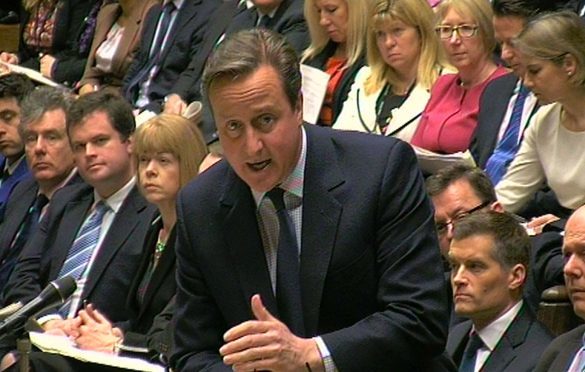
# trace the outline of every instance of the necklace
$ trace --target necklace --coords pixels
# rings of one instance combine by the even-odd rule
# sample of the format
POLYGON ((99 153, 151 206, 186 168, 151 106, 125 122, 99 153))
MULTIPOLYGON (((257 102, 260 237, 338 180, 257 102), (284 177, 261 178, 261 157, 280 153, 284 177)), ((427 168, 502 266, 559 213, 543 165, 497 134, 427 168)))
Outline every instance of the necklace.
POLYGON ((163 240, 161 236, 162 234, 162 228, 159 234, 158 239, 156 244, 155 246, 155 250, 153 256, 153 263, 155 268, 166 247, 166 241, 163 240))

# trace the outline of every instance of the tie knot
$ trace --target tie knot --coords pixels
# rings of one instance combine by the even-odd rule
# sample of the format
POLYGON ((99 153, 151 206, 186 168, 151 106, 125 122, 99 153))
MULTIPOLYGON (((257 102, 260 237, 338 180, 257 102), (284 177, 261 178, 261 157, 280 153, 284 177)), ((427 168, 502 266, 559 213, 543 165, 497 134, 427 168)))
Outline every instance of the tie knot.
POLYGON ((484 346, 484 343, 481 338, 478 334, 477 332, 472 332, 469 339, 468 348, 469 352, 475 354, 478 350, 484 346))
POLYGON ((168 13, 172 12, 176 7, 173 1, 168 1, 163 7, 163 12, 168 13))
POLYGON ((106 202, 102 200, 100 200, 96 205, 94 210, 94 214, 95 218, 102 218, 103 216, 110 208, 106 202))
POLYGON ((36 198, 33 207, 36 211, 40 211, 41 210, 46 206, 49 201, 49 200, 46 195, 42 194, 39 194, 36 198))
POLYGON ((267 195, 270 199, 274 205, 274 206, 277 211, 283 210, 287 209, 285 207, 283 195, 284 195, 284 190, 281 188, 277 187, 267 192, 267 195))

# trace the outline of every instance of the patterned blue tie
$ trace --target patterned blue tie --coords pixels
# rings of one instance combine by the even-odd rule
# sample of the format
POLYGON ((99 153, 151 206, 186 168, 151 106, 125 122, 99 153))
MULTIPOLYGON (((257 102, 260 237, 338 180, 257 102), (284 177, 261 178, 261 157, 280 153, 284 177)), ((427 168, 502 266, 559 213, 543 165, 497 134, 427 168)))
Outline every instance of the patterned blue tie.
POLYGON ((305 335, 300 283, 300 273, 299 252, 297 244, 296 235, 293 223, 286 209, 283 198, 284 190, 280 188, 275 188, 266 193, 274 205, 277 213, 279 224, 279 235, 277 255, 276 296, 280 318, 287 325, 294 334, 301 337, 305 335))
MULTIPOLYGON (((67 257, 59 273, 58 278, 66 276, 71 276, 77 281, 81 278, 98 243, 100 235, 102 221, 105 214, 110 208, 103 200, 97 203, 95 208, 86 219, 80 229, 77 236, 70 249, 67 257)), ((62 315, 66 315, 72 300, 70 299, 64 304, 63 304, 59 311, 62 315)))
POLYGON ((498 184, 505 174, 508 166, 510 164, 519 148, 519 137, 521 120, 525 101, 529 93, 528 89, 521 85, 510 118, 508 126, 505 131, 503 136, 493 153, 487 161, 485 170, 494 185, 498 184))
POLYGON ((467 345, 463 354, 462 360, 458 370, 460 372, 474 372, 475 370, 477 351, 485 345, 477 333, 473 331, 470 336, 467 345))

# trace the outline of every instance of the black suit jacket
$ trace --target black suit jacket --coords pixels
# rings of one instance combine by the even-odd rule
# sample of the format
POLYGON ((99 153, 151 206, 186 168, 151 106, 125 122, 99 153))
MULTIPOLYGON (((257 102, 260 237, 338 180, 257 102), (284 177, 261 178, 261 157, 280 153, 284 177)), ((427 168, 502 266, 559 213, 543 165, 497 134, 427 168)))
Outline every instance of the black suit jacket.
MULTIPOLYGON (((160 68, 157 74, 153 79, 149 88, 148 96, 151 102, 147 109, 156 112, 160 112, 162 102, 165 96, 169 94, 172 88, 177 82, 181 74, 188 66, 190 62, 200 48, 202 40, 201 31, 206 28, 208 20, 220 2, 216 0, 186 0, 179 12, 171 33, 163 51, 161 58, 160 68)), ((153 42, 157 25, 162 9, 161 5, 154 5, 145 18, 145 24, 137 57, 130 67, 124 78, 124 95, 131 102, 135 104, 140 86, 145 80, 147 76, 141 76, 140 72, 150 61, 149 53, 153 42)))
MULTIPOLYGON (((514 94, 514 90, 518 81, 518 77, 513 73, 509 73, 491 81, 486 87, 480 99, 478 118, 478 124, 472 137, 470 150, 478 166, 483 169, 485 168, 487 161, 495 149, 498 141, 498 135, 511 98, 514 94)), ((539 106, 537 104, 529 116, 531 116, 537 111, 539 106)))
MULTIPOLYGON (((209 23, 209 27, 202 31, 203 42, 200 49, 184 72, 173 87, 171 92, 179 95, 187 102, 201 100, 200 85, 200 79, 207 59, 214 49, 223 34, 230 34, 238 31, 255 27, 254 20, 257 12, 255 8, 238 11, 237 7, 239 0, 228 0, 221 5, 213 15, 209 23)), ((309 36, 303 13, 303 0, 283 0, 271 21, 268 28, 285 36, 288 41, 299 54, 308 46, 309 36)))
MULTIPOLYGON (((552 340, 552 334, 540 323, 524 304, 482 367, 481 372, 528 372, 533 371, 540 355, 552 340)), ((447 351, 457 365, 461 364, 462 355, 467 344, 472 325, 470 320, 457 325, 450 331, 447 343, 447 351)))
MULTIPOLYGON (((0 226, 0 283, 6 283, 17 259, 22 250, 11 249, 11 246, 19 230, 21 225, 27 216, 30 208, 34 202, 38 193, 39 188, 37 182, 33 177, 29 177, 17 185, 14 189, 10 199, 6 206, 5 216, 6 220, 0 226)), ((67 184, 72 185, 82 182, 81 177, 76 173, 67 184)), ((29 234, 29 239, 34 234, 33 230, 29 234)), ((3 302, 0 294, 0 303, 3 302)), ((0 291, 5 290, 1 286, 0 291)))
MULTIPOLYGON (((90 271, 81 299, 93 304, 113 322, 126 320, 134 315, 125 305, 125 301, 119 301, 127 297, 131 281, 136 271, 143 248, 144 239, 154 212, 154 207, 148 204, 134 186, 117 213, 90 271)), ((84 221, 85 217, 93 202, 93 189, 90 185, 80 184, 60 190, 54 195, 48 210, 37 231, 24 248, 5 291, 5 304, 21 301, 26 302, 37 296, 50 281, 56 279, 79 229, 84 221)))
MULTIPOLYGON (((418 370, 443 351, 447 324, 447 304, 437 239, 433 229, 433 214, 412 149, 405 143, 392 138, 340 131, 308 125, 306 163, 304 178, 300 273, 306 336, 321 335, 340 371, 407 371, 418 370)), ((177 244, 177 308, 175 314, 175 350, 172 361, 178 371, 231 370, 221 362, 218 350, 223 343, 222 335, 229 328, 253 318, 250 308, 250 298, 258 292, 270 313, 278 315, 256 217, 256 206, 249 188, 224 160, 211 168, 183 189, 178 199, 177 244)))
POLYGON ((567 371, 577 353, 583 345, 583 335, 585 332, 585 325, 582 325, 574 329, 555 338, 545 350, 536 367, 535 372, 546 372, 567 371))
MULTIPOLYGON (((357 73, 365 63, 365 56, 362 56, 359 60, 347 69, 343 75, 335 91, 333 98, 333 103, 332 107, 333 113, 332 123, 334 123, 341 112, 352 86, 357 73)), ((317 56, 309 60, 304 61, 303 63, 321 70, 325 71, 327 61, 334 54, 337 47, 336 43, 331 41, 317 56)))
MULTIPOLYGON (((140 285, 152 260, 162 223, 161 219, 157 217, 150 227, 144 244, 145 249, 140 261, 140 264, 128 293, 127 306, 137 316, 129 320, 129 325, 125 327, 124 338, 124 345, 148 348, 148 333, 156 316, 163 311, 175 294, 176 290, 175 270, 176 266, 175 243, 176 236, 174 228, 167 239, 167 244, 163 252, 147 286, 142 304, 139 303, 136 296, 140 285)), ((156 349, 157 353, 168 349, 168 345, 161 350, 156 349)))

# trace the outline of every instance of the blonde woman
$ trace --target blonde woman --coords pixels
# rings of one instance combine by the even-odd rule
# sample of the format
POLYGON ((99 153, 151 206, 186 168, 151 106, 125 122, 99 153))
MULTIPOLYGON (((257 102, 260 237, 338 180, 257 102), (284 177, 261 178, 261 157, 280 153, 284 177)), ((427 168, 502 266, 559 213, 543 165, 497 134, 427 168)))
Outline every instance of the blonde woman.
POLYGON ((134 155, 138 170, 138 182, 141 192, 148 201, 157 206, 159 214, 153 221, 146 238, 144 251, 140 265, 129 291, 127 306, 131 313, 138 314, 122 326, 116 327, 107 320, 98 310, 89 305, 79 312, 80 326, 76 342, 79 348, 109 352, 144 350, 144 357, 148 359, 162 354, 167 356, 170 351, 170 342, 167 338, 171 326, 169 322, 166 329, 159 332, 149 333, 155 317, 165 309, 173 299, 176 289, 175 275, 176 259, 174 248, 175 241, 176 199, 180 189, 197 175, 199 166, 207 152, 201 133, 190 121, 177 115, 161 114, 139 127, 134 136, 134 155))
POLYGON ((340 114, 333 127, 337 129, 355 130, 398 137, 406 141, 410 140, 416 129, 422 112, 430 96, 430 90, 443 68, 440 46, 434 32, 434 14, 426 0, 376 0, 367 40, 367 61, 369 66, 362 67, 357 74, 352 88, 340 114))
POLYGON ((103 0, 24 0, 22 4, 20 38, 19 48, 17 53, 0 52, 0 61, 21 65, 39 71, 45 76, 65 85, 73 86, 82 76, 93 37, 95 26, 95 19, 103 0))
POLYGON ((549 104, 541 107, 532 119, 519 150, 503 178, 496 188, 497 197, 507 211, 520 212, 530 202, 537 191, 545 184, 555 193, 559 205, 539 203, 530 208, 541 214, 548 213, 567 218, 571 211, 585 204, 585 154, 582 150, 585 145, 585 48, 585 28, 577 14, 566 12, 546 14, 530 22, 514 43, 515 48, 521 52, 521 64, 525 66, 524 83, 536 96, 541 104, 549 104))
POLYGON ((305 0, 304 12, 312 42, 302 55, 301 63, 321 69, 329 74, 330 78, 318 123, 320 125, 331 126, 339 114, 353 82, 355 75, 364 64, 366 49, 367 21, 374 0, 305 0))
POLYGON ((418 127, 412 139, 412 144, 437 153, 449 154, 464 151, 469 148, 471 137, 477 125, 480 97, 488 83, 492 80, 508 72, 505 68, 496 64, 491 56, 496 44, 492 22, 493 15, 489 0, 443 0, 438 7, 437 12, 439 21, 435 29, 450 62, 459 72, 456 74, 447 74, 440 77, 432 88, 431 97, 423 113, 418 127))

